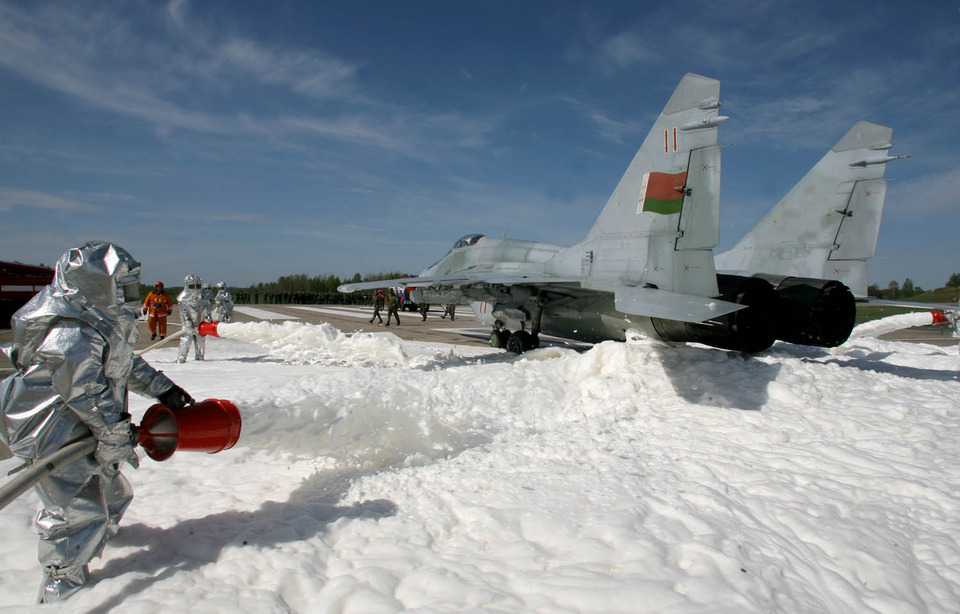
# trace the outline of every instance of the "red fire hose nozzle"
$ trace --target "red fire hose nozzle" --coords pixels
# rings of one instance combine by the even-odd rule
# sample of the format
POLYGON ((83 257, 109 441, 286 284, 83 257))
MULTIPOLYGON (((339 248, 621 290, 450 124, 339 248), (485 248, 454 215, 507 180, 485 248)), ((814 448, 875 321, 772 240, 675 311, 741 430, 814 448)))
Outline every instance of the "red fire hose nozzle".
POLYGON ((210 336, 219 337, 217 328, 220 323, 219 321, 215 322, 202 322, 198 325, 197 329, 200 336, 210 336))
POLYGON ((215 453, 234 447, 239 438, 242 424, 240 414, 236 406, 230 401, 219 399, 208 399, 201 402, 174 410, 162 404, 155 404, 148 409, 138 429, 138 442, 150 458, 156 461, 162 461, 171 457, 177 450, 196 451, 215 453))

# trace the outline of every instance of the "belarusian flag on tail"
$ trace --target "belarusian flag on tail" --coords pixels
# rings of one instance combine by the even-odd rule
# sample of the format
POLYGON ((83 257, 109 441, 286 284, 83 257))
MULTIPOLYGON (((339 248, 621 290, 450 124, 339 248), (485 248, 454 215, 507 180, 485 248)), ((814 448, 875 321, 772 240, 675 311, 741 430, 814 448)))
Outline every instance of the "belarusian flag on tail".
POLYGON ((650 172, 643 176, 638 202, 637 214, 644 211, 666 215, 680 213, 683 197, 683 191, 686 181, 686 172, 673 174, 657 172, 650 172))

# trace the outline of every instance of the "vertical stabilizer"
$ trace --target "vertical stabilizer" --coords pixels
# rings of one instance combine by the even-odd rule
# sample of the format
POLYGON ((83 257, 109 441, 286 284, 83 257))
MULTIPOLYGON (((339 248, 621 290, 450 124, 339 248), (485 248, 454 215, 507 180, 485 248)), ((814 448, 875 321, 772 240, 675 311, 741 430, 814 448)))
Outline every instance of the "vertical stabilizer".
POLYGON ((892 145, 892 129, 868 122, 858 122, 733 249, 716 257, 717 267, 722 271, 745 275, 764 274, 774 276, 790 276, 841 281, 857 296, 865 296, 867 287, 866 260, 874 256, 885 197, 886 181, 883 177, 886 164, 896 158, 887 154, 892 145))
POLYGON ((589 265, 588 279, 591 286, 599 288, 650 287, 701 296, 716 296, 718 291, 712 249, 717 244, 719 221, 720 153, 717 143, 718 125, 728 118, 718 115, 720 81, 688 73, 683 78, 666 105, 584 241, 578 246, 589 265))

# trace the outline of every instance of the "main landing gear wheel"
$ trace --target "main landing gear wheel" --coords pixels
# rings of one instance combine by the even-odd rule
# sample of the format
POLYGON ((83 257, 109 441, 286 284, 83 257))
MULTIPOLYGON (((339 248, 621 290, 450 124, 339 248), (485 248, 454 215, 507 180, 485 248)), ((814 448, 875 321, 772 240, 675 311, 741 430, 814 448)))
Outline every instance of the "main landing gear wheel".
POLYGON ((505 349, 507 346, 508 341, 510 337, 510 332, 507 330, 501 329, 492 331, 490 337, 490 344, 492 348, 505 349))
POLYGON ((539 337, 526 331, 517 331, 511 334, 506 344, 506 349, 511 352, 516 354, 520 354, 532 349, 539 347, 539 337))

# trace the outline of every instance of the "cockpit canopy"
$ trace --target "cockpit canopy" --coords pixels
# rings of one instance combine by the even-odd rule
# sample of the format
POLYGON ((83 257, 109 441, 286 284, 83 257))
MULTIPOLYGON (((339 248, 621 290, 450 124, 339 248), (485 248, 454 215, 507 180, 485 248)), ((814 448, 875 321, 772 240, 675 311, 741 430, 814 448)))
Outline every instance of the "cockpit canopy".
POLYGON ((469 246, 475 245, 478 241, 486 236, 482 234, 470 234, 462 237, 454 244, 453 249, 456 249, 469 246))

